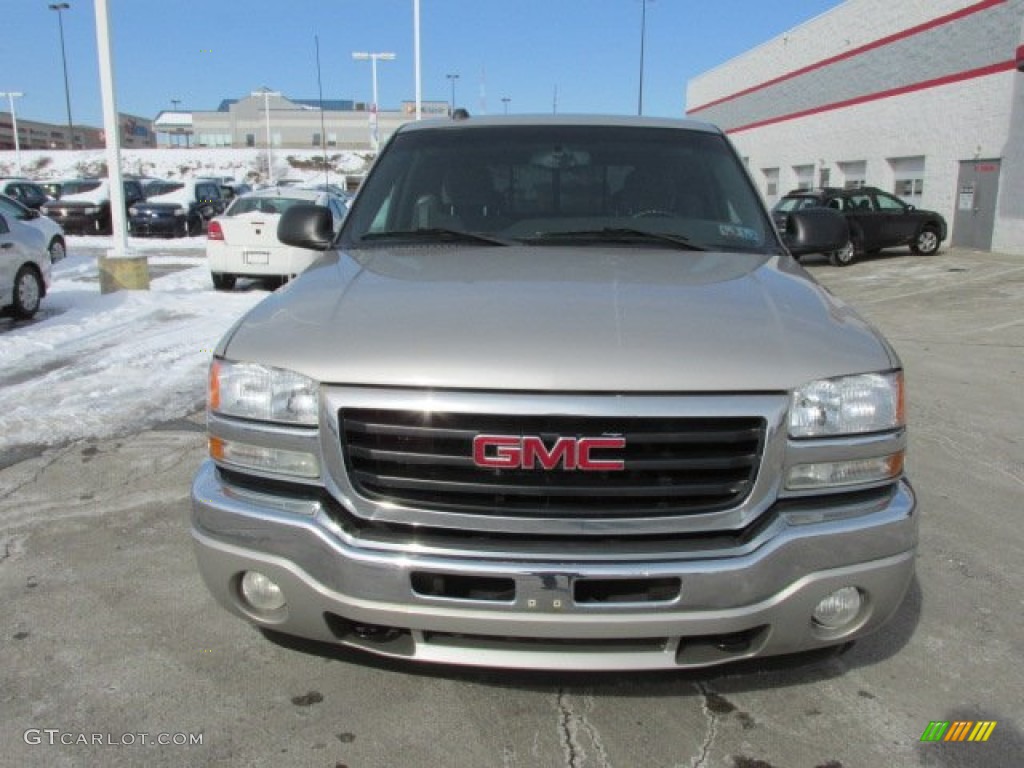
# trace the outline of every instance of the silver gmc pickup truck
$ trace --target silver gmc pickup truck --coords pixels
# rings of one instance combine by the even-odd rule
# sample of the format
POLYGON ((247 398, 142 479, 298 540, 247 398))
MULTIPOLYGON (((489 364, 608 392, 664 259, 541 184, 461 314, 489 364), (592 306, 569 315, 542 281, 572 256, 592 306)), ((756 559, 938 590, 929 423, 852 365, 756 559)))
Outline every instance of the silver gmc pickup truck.
POLYGON ((327 210, 296 205, 278 225, 282 242, 325 252, 311 269, 249 311, 219 343, 209 372, 209 457, 193 481, 191 522, 199 568, 212 594, 228 610, 265 629, 404 659, 471 665, 582 670, 688 668, 843 644, 877 629, 897 610, 912 577, 917 539, 916 499, 902 471, 906 444, 902 363, 876 330, 803 271, 792 254, 839 249, 848 237, 843 217, 827 210, 797 212, 778 233, 736 153, 721 131, 705 124, 674 120, 556 116, 421 122, 401 127, 383 149, 335 238, 327 210))

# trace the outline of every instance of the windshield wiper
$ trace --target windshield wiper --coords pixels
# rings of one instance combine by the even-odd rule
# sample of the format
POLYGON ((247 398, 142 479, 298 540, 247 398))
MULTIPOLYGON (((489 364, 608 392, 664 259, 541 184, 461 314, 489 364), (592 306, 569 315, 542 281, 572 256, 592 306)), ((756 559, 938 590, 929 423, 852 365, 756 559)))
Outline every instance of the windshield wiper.
POLYGON ((413 230, 398 230, 368 233, 362 236, 361 241, 398 240, 427 240, 451 242, 473 242, 499 246, 510 246, 510 241, 482 234, 454 229, 433 227, 435 228, 420 228, 413 230))
POLYGON ((603 240, 617 242, 635 242, 636 240, 667 243, 684 250, 701 251, 707 251, 708 249, 694 243, 686 236, 654 232, 638 229, 618 227, 607 227, 602 229, 552 232, 542 233, 530 239, 534 241, 557 240, 603 240))

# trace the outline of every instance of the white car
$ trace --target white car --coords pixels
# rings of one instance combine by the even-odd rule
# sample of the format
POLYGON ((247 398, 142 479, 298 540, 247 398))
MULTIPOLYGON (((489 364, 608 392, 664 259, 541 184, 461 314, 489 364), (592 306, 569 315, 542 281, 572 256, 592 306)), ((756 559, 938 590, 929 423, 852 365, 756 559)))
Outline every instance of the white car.
POLYGON ((320 252, 283 245, 277 238, 277 226, 282 213, 295 204, 313 204, 328 208, 332 214, 334 232, 338 231, 346 212, 346 206, 341 198, 323 191, 292 187, 266 189, 241 196, 234 200, 224 214, 213 219, 208 226, 207 255, 214 287, 219 290, 229 290, 233 288, 238 277, 261 278, 280 284, 302 272, 321 256, 320 252))
POLYGON ((54 264, 66 256, 66 244, 64 230, 58 223, 21 203, 5 195, 0 195, 0 212, 8 219, 14 219, 41 232, 44 236, 51 259, 54 264))
POLYGON ((16 319, 29 319, 38 311, 41 301, 50 286, 51 274, 51 261, 45 236, 40 230, 0 210, 0 310, 11 313, 16 319))

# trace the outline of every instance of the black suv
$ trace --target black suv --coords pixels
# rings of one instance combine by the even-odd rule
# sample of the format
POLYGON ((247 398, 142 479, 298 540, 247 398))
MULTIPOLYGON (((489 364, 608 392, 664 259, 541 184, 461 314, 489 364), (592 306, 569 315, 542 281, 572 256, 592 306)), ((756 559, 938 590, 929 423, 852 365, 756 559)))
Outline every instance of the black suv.
POLYGON ((841 211, 847 219, 850 230, 850 240, 843 249, 829 254, 830 262, 836 266, 846 266, 854 262, 860 255, 876 253, 885 248, 909 246, 914 253, 928 255, 937 252, 941 243, 947 236, 947 223, 939 213, 917 209, 891 194, 872 187, 865 187, 845 189, 826 187, 815 189, 791 191, 774 206, 772 214, 779 231, 785 231, 789 213, 807 208, 826 207, 841 211))
POLYGON ((165 186, 163 192, 132 205, 129 210, 129 228, 134 236, 156 235, 175 236, 193 236, 202 234, 213 217, 223 213, 228 204, 222 196, 220 185, 216 179, 191 179, 165 186))

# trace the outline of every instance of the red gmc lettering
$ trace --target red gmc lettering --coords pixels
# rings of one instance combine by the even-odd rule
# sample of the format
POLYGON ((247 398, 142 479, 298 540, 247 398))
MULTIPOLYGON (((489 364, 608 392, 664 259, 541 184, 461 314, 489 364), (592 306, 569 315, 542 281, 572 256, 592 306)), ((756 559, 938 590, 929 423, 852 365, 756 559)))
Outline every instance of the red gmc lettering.
POLYGON ((622 437, 610 438, 588 437, 579 438, 561 437, 549 448, 539 436, 521 436, 478 435, 473 442, 473 459, 477 466, 492 468, 515 468, 534 469, 539 464, 542 469, 549 470, 560 468, 569 471, 575 470, 590 471, 620 471, 624 469, 624 461, 620 459, 600 459, 591 454, 595 451, 625 448, 626 442, 622 437))

